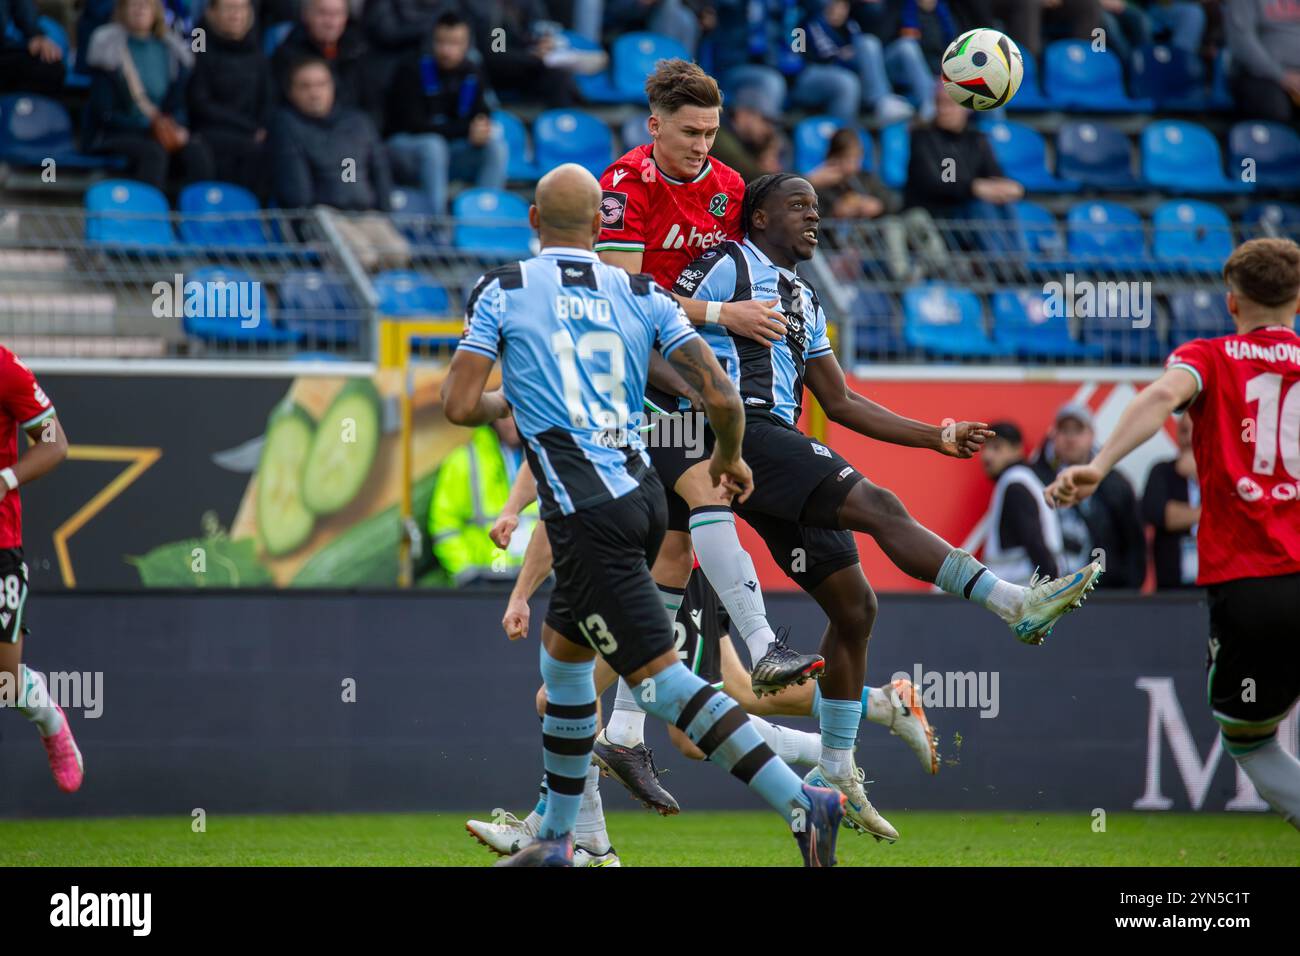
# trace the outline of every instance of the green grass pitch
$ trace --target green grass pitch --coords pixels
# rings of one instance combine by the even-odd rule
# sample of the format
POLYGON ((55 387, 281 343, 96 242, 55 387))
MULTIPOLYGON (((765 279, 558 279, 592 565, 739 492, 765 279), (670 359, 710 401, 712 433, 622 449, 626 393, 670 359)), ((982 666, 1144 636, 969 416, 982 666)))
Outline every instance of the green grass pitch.
MULTIPOLYGON (((485 866, 497 859, 464 831, 465 814, 410 814, 265 816, 208 816, 206 833, 191 832, 191 817, 0 821, 0 866, 296 866, 485 866)), ((838 853, 842 866, 921 865, 1235 866, 1242 865, 1300 866, 1300 836, 1273 814, 1110 814, 1105 832, 1093 832, 1090 813, 902 812, 889 814, 902 839, 892 846, 843 830, 838 853)), ((800 857, 791 837, 771 815, 761 812, 688 812, 667 820, 642 811, 617 811, 607 815, 613 843, 627 866, 797 866, 800 857)))

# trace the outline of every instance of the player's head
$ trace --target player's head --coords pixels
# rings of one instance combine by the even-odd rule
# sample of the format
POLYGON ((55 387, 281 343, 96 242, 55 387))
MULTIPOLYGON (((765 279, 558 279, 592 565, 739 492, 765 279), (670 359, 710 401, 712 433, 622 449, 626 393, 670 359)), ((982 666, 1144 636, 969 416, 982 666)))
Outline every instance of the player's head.
POLYGON ((1239 331, 1279 324, 1293 327, 1297 311, 1300 307, 1300 246, 1288 239, 1260 238, 1247 241, 1235 249, 1225 264, 1223 274, 1228 287, 1227 305, 1239 331))
POLYGON ((742 210, 742 230, 779 265, 788 268, 811 258, 817 245, 820 219, 816 191, 808 181, 792 174, 776 173, 762 176, 752 181, 746 188, 742 210))
POLYGON ((1021 462, 1024 458, 1023 441, 1020 429, 1015 424, 1008 422, 999 422, 991 425, 990 430, 995 434, 983 444, 980 453, 981 464, 987 476, 994 480, 1011 465, 1021 462))
POLYGON ((580 165, 567 163, 553 168, 539 180, 535 192, 535 201, 529 211, 529 220, 532 227, 538 231, 543 246, 567 246, 590 249, 602 227, 600 208, 602 192, 598 182, 590 172, 580 165))
POLYGON ((653 142, 654 159, 674 179, 692 180, 702 171, 719 128, 722 95, 716 81, 695 64, 681 59, 667 59, 658 62, 653 73, 646 80, 645 89, 651 110, 648 126, 653 142))

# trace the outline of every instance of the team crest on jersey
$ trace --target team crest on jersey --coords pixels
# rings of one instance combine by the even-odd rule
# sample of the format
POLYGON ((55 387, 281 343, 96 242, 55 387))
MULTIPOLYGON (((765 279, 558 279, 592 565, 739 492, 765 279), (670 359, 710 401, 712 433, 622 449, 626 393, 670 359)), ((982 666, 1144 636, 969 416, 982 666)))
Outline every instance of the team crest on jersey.
POLYGON ((708 211, 716 217, 720 217, 725 216, 729 198, 725 192, 719 192, 712 197, 709 204, 708 211))
POLYGON ((627 193, 604 190, 600 208, 602 225, 612 230, 618 230, 624 228, 624 222, 627 199, 627 193))

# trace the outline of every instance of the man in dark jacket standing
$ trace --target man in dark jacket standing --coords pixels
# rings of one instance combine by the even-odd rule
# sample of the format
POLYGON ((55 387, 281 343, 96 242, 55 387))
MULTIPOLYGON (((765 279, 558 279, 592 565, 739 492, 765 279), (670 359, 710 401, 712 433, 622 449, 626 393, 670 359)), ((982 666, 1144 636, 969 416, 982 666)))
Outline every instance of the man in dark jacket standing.
POLYGON ((0 91, 17 90, 26 92, 45 93, 57 91, 63 85, 65 69, 60 48, 44 34, 39 25, 37 12, 32 0, 0 0, 0 91), (22 38, 17 42, 12 42, 6 34, 11 24, 22 38))
POLYGON ((399 181, 416 183, 428 197, 436 214, 446 214, 449 179, 473 181, 477 187, 504 189, 508 152, 503 137, 491 122, 484 71, 466 59, 471 39, 467 22, 453 11, 441 15, 433 28, 429 49, 405 60, 396 72, 388 100, 388 146, 399 181))
MULTIPOLYGON (((1089 561, 1096 560, 1095 549, 1104 551, 1104 574, 1098 586, 1113 589, 1141 589, 1146 576, 1146 539, 1135 493, 1129 481, 1118 471, 1112 471, 1101 484, 1096 493, 1076 507, 1059 509, 1065 566, 1069 567, 1083 554, 1089 561)), ((1052 482, 1061 468, 1090 461, 1096 445, 1093 416, 1086 405, 1072 401, 1059 409, 1053 426, 1032 463, 1033 470, 1045 485, 1052 482)))
POLYGON ((244 186, 260 196, 265 194, 265 173, 264 148, 274 102, 274 89, 269 64, 257 39, 250 0, 209 0, 203 21, 206 49, 197 59, 187 92, 191 125, 212 147, 217 179, 244 186))

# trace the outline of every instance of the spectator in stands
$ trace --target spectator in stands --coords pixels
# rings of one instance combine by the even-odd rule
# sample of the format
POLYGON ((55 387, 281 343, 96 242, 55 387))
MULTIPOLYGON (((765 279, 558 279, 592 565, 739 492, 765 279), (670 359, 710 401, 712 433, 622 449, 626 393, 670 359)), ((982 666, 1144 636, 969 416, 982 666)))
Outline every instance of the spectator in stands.
POLYGON ((711 153, 716 159, 737 171, 747 183, 764 174, 781 171, 781 150, 784 140, 780 131, 781 115, 767 113, 768 105, 765 98, 752 89, 741 88, 733 97, 722 114, 720 125, 711 153))
POLYGON ((405 60, 399 67, 390 93, 388 112, 388 146, 398 180, 417 184, 427 196, 436 214, 447 214, 448 179, 474 182, 478 187, 504 189, 509 152, 503 137, 492 122, 487 98, 488 88, 482 69, 467 59, 471 38, 467 22, 455 11, 441 14, 432 30, 428 49, 405 60))
POLYGON ((1159 0, 1152 5, 1132 0, 1101 0, 1103 28, 1106 34, 1107 48, 1117 55, 1125 64, 1129 63, 1134 50, 1154 42, 1163 42, 1192 54, 1199 50, 1207 18, 1201 4, 1192 2, 1174 2, 1159 0))
POLYGON ((572 74, 568 69, 547 65, 548 56, 557 52, 557 42, 552 34, 535 32, 534 24, 545 21, 545 9, 539 0, 478 0, 464 9, 493 89, 529 100, 541 100, 547 107, 566 107, 576 102, 577 94, 572 74))
POLYGON ((92 34, 85 60, 93 72, 86 126, 82 133, 89 151, 125 156, 130 177, 163 190, 174 162, 184 183, 212 178, 213 160, 207 143, 186 127, 186 86, 193 59, 189 44, 167 29, 161 0, 118 0, 113 21, 100 27, 92 34))
POLYGON ((1093 31, 1101 27, 1102 13, 1100 0, 953 0, 954 7, 960 6, 964 12, 964 21, 976 25, 993 25, 995 18, 1001 22, 1002 30, 1014 40, 1024 53, 1038 57, 1042 54, 1045 32, 1066 37, 1093 40, 1093 31))
POLYGON ((1201 497, 1192 445, 1192 418, 1185 413, 1179 418, 1177 434, 1179 449, 1177 459, 1157 463, 1150 471, 1142 501, 1143 518, 1155 531, 1153 551, 1157 590, 1195 587, 1198 568, 1196 536, 1201 515, 1201 497))
POLYGON ((206 51, 198 57, 188 90, 189 115, 193 127, 212 148, 216 178, 246 187, 260 196, 265 196, 266 170, 264 151, 275 98, 271 69, 254 29, 253 10, 249 0, 208 0, 203 21, 206 37, 206 51))
POLYGON ((448 6, 447 0, 366 0, 362 22, 371 54, 369 70, 376 88, 385 92, 383 98, 386 103, 391 97, 391 81, 401 63, 406 59, 419 53, 433 30, 435 21, 448 6))
POLYGON ((38 16, 31 0, 0 0, 0 91, 16 90, 34 93, 52 93, 61 88, 64 81, 65 69, 60 48, 44 34, 38 22, 38 16), (9 33, 11 27, 18 38, 12 38, 9 33))
MULTIPOLYGON (((1105 573, 1099 587, 1118 589, 1141 589, 1146 575, 1146 540, 1135 493, 1129 481, 1118 471, 1111 471, 1095 494, 1076 507, 1059 509, 1065 567, 1078 567, 1097 559, 1096 550, 1101 549, 1105 573)), ((1092 413, 1085 404, 1070 401, 1059 409, 1053 426, 1033 462, 1034 471, 1046 486, 1063 467, 1089 462, 1095 452, 1096 440, 1092 413)))
MULTIPOLYGON (((885 53, 878 37, 871 33, 864 33, 856 21, 849 18, 850 6, 847 0, 829 0, 818 13, 807 21, 807 56, 810 62, 830 66, 838 66, 855 72, 859 79, 862 101, 867 108, 872 110, 878 123, 885 124, 910 119, 914 111, 907 101, 891 92, 886 67, 885 53)), ((933 75, 924 70, 924 100, 928 98, 933 75)))
POLYGON ((1293 2, 1281 3, 1270 0, 1235 0, 1225 6, 1225 31, 1233 65, 1230 86, 1238 108, 1244 116, 1289 123, 1300 114, 1300 4, 1293 2))
POLYGON ((1009 422, 1000 422, 989 426, 995 435, 982 446, 980 457, 984 472, 995 484, 987 518, 987 531, 982 554, 983 563, 1001 579, 1027 587, 1036 571, 1040 578, 1056 577, 1059 569, 1072 566, 1062 560, 1062 538, 1056 512, 1047 507, 1044 498, 1044 486, 1037 475, 1025 464, 1022 434, 1018 426, 1009 422))
MULTIPOLYGON (((936 78, 941 71, 940 62, 947 47, 967 26, 965 19, 958 16, 949 0, 905 0, 883 6, 870 19, 872 32, 884 45, 884 63, 888 78, 897 88, 906 90, 909 101, 916 109, 923 121, 932 120, 935 106, 931 95, 936 78)), ((970 23, 971 28, 982 24, 970 23)))
POLYGON ((295 64, 308 57, 324 60, 330 67, 333 75, 336 101, 340 106, 370 110, 378 108, 380 91, 372 77, 366 74, 370 66, 367 46, 360 26, 350 22, 347 0, 302 0, 301 19, 277 49, 271 61, 278 93, 286 95, 288 74, 295 64))
POLYGON ((388 158, 369 117, 364 112, 335 102, 333 74, 329 64, 318 58, 308 58, 294 65, 288 73, 288 104, 275 114, 269 139, 272 174, 272 199, 282 208, 299 209, 320 205, 356 215, 335 217, 334 223, 367 269, 403 266, 409 261, 409 247, 384 214, 390 209, 392 184, 388 158))
POLYGON ((678 41, 693 55, 698 42, 701 24, 697 13, 681 0, 606 0, 604 11, 604 30, 615 36, 632 31, 650 31, 668 36, 678 41))

